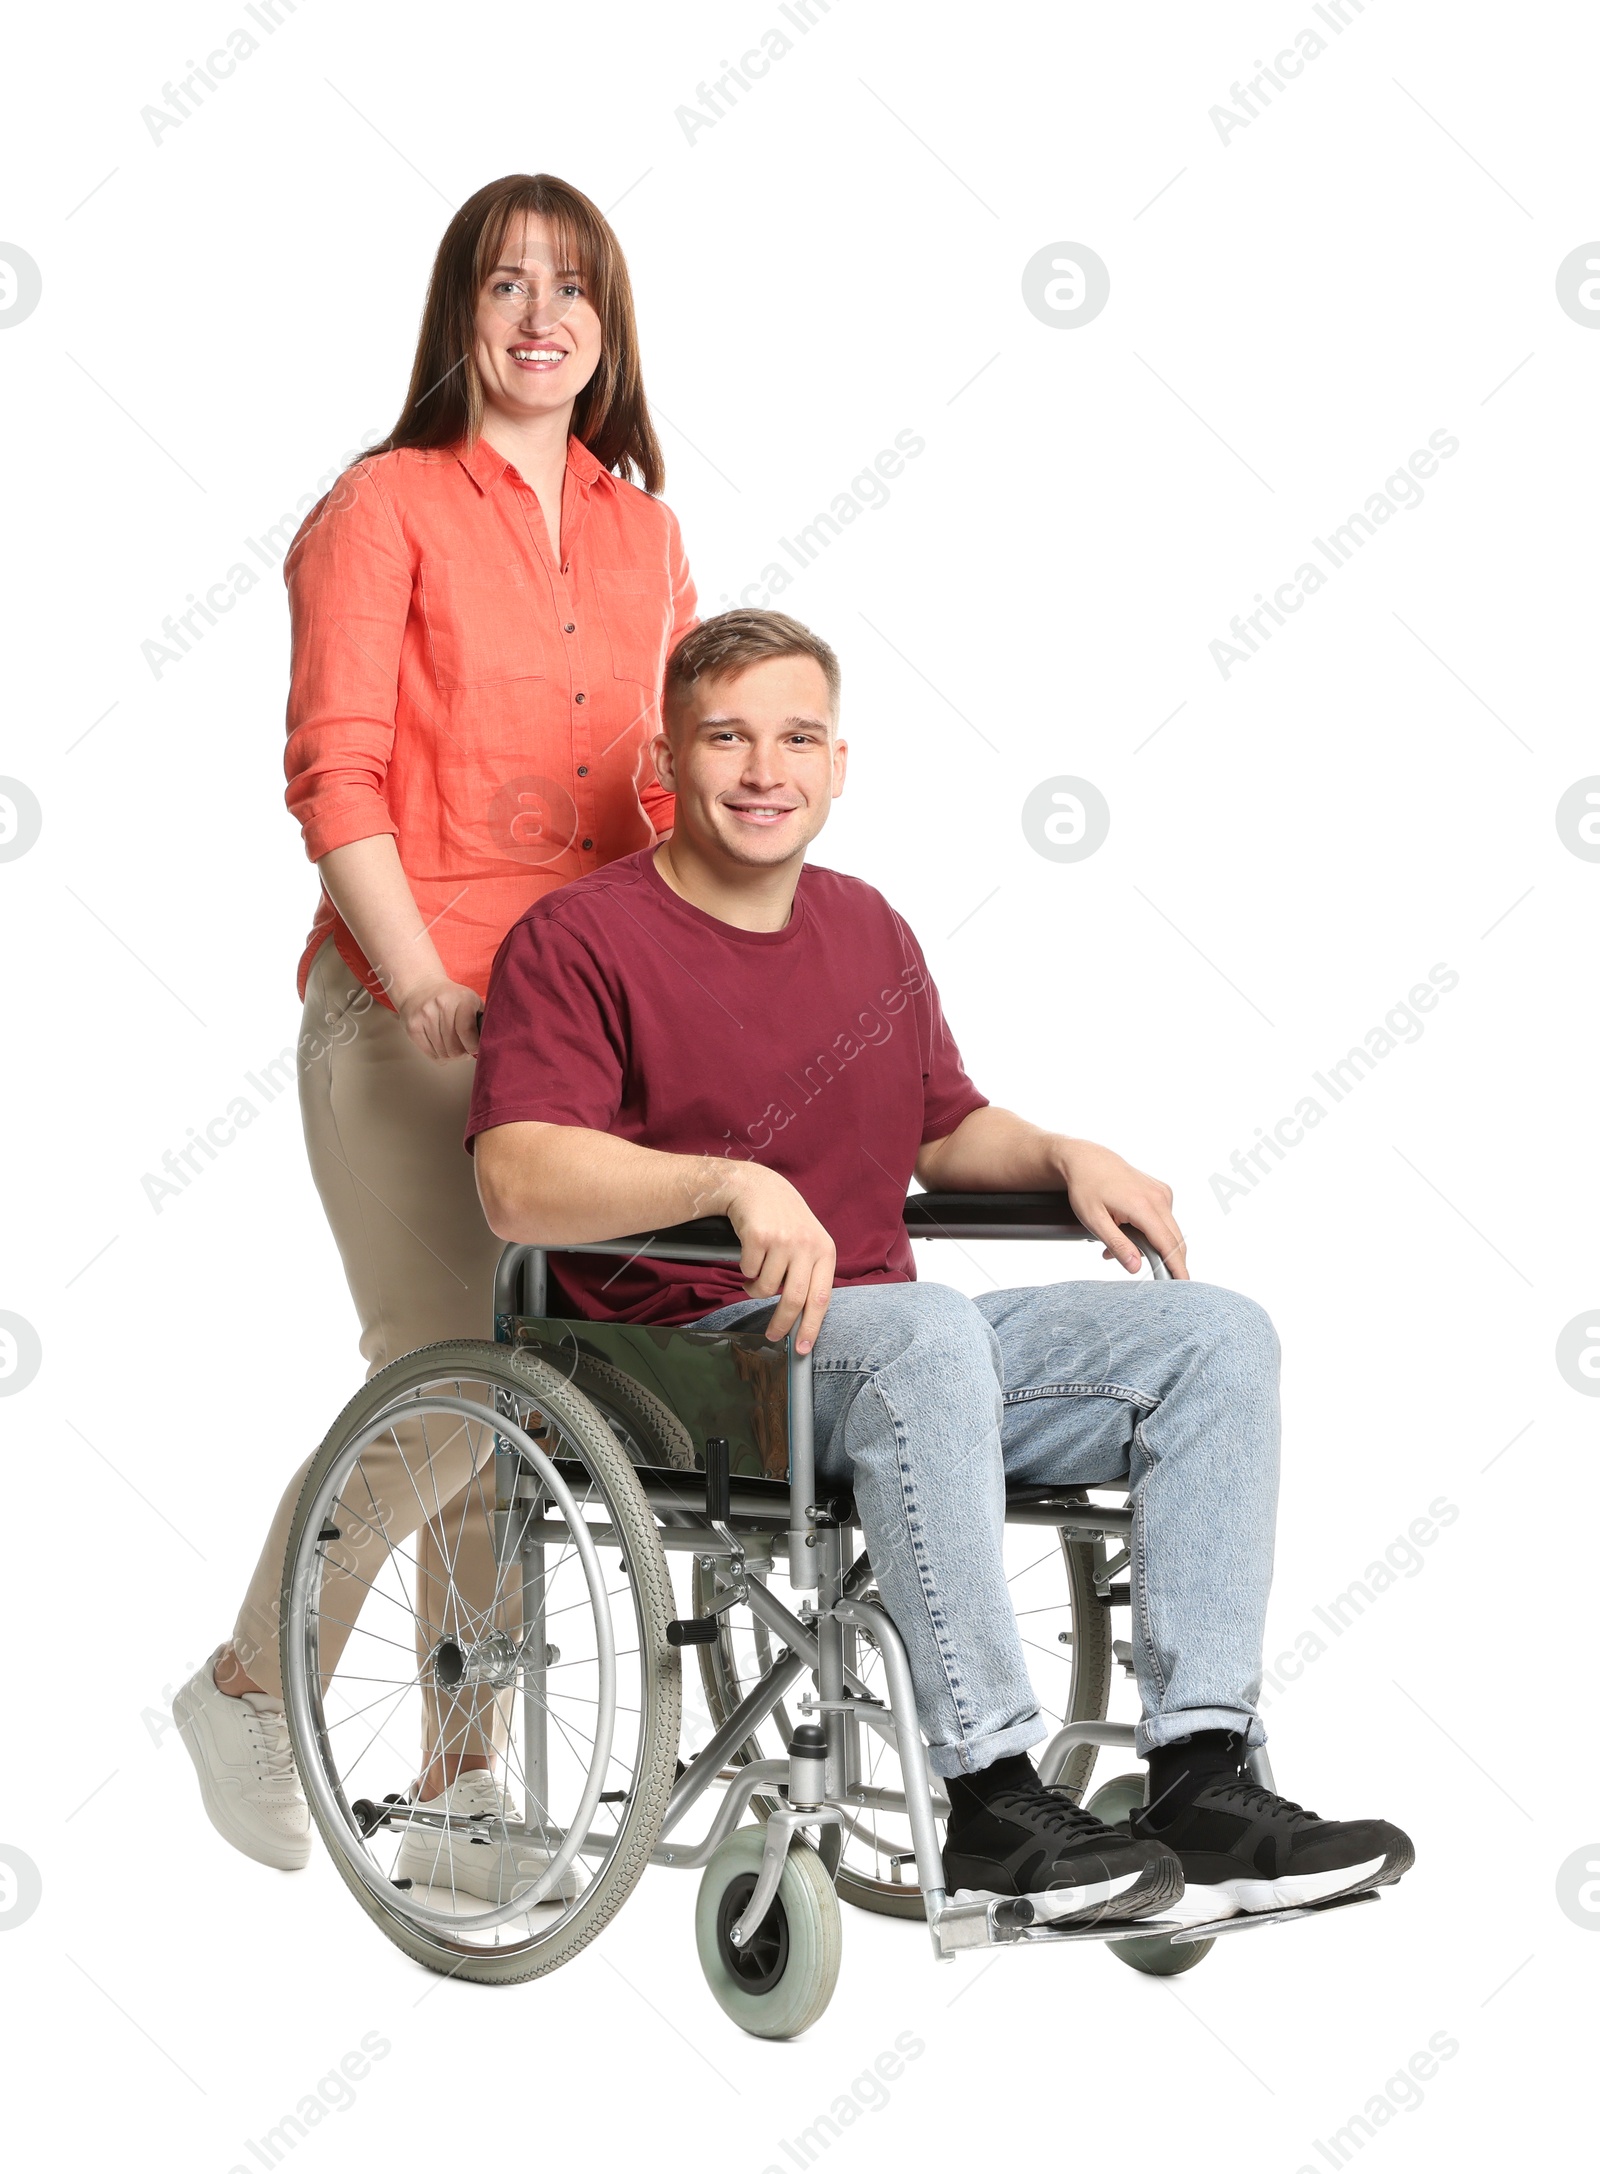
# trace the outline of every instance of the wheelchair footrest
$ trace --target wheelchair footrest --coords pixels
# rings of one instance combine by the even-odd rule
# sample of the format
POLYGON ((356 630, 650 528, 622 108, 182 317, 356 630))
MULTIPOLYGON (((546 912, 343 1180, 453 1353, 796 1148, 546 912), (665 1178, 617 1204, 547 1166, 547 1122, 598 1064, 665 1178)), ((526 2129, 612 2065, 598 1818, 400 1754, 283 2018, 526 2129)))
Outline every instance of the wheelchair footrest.
POLYGON ((1078 1942, 1165 1940, 1180 1945, 1313 1916, 1378 1899, 1378 1890, 1369 1890, 1269 1912, 1243 1913, 1198 1924, 1160 1918, 1136 1919, 1076 1925, 1035 1921, 1029 1898, 984 1897, 947 1905, 936 1924, 939 1950, 947 1956, 965 1949, 1078 1942))
POLYGON ((1369 1888, 1355 1893, 1335 1896, 1323 1901, 1282 1908, 1274 1911, 1250 1913, 1244 1912, 1198 1925, 1183 1925, 1170 1934, 1173 1945, 1182 1945, 1264 1925, 1323 1915, 1353 1905, 1378 1901, 1380 1890, 1369 1888))
POLYGON ((668 1644, 675 1647, 715 1643, 719 1634, 719 1620, 715 1617, 672 1619, 667 1626, 668 1644))

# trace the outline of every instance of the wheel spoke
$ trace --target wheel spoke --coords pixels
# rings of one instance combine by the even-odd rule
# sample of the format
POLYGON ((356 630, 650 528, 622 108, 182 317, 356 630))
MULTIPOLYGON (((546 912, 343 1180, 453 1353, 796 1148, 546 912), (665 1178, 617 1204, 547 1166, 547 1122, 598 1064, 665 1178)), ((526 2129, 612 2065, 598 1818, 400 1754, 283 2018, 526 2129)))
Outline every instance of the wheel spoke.
POLYGON ((460 1759, 486 1758, 497 1784, 522 1808, 521 1833, 553 1852, 571 1848, 577 1894, 591 1896, 606 1877, 636 1878, 640 1852, 616 1854, 642 1818, 659 1817, 675 1747, 679 1672, 659 1669, 661 1555, 654 1522, 631 1474, 627 1450, 648 1449, 649 1431, 627 1422, 618 1434, 576 1387, 531 1368, 529 1380, 513 1379, 507 1353, 485 1346, 481 1363, 444 1351, 430 1374, 425 1353, 397 1361, 350 1410, 348 1444, 369 1424, 379 1430, 341 1455, 336 1442, 313 1469, 313 1492, 299 1519, 292 1582, 307 1628, 291 1643, 291 1723, 302 1772, 345 1879, 359 1886, 379 1923, 435 1967, 474 1976, 479 1961, 512 1964, 564 1935, 577 1907, 557 1899, 523 1909, 469 1895, 461 1881, 506 1888, 516 1848, 503 1810, 480 1826, 494 1848, 485 1879, 459 1828, 381 1827, 365 1838, 352 1829, 346 1807, 358 1794, 376 1799, 390 1784, 372 1785, 422 1710, 434 1735, 425 1752, 456 1773, 460 1759), (577 1812, 600 1789, 622 1801, 593 1806, 585 1838, 571 1833, 577 1812), (603 1568, 605 1548, 637 1574, 613 1584, 603 1568), (342 1665, 319 1668, 317 1625, 327 1650, 340 1638, 342 1665), (331 1521, 347 1543, 329 1551, 315 1537, 331 1521), (497 1497, 512 1480, 497 1547, 497 1497), (390 1879, 409 1867, 417 1886, 396 1890, 390 1879), (535 1543, 538 1527, 558 1521, 567 1529, 535 1543), (545 1663, 545 1644, 567 1649, 545 1663))

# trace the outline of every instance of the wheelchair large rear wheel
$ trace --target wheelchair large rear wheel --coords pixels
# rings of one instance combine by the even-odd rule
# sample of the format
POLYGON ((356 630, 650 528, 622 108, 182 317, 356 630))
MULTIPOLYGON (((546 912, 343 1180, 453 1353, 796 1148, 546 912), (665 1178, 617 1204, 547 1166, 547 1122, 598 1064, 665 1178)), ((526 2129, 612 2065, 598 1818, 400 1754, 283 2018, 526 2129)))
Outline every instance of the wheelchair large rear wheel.
POLYGON ((313 1818, 343 1880, 391 1941, 429 1968, 485 1983, 514 1983, 560 1966, 597 1934, 631 1892, 651 1855, 674 1775, 681 1697, 679 1654, 666 1642, 673 1594, 654 1518, 618 1436, 573 1382, 532 1352, 464 1340, 422 1349, 374 1375, 337 1420, 305 1479, 286 1554, 281 1642, 285 1702, 293 1748, 313 1818), (425 1733, 450 1757, 492 1761, 494 1790, 481 1789, 471 1811, 419 1808, 413 1788, 425 1733))
MULTIPOLYGON (((1051 1526, 1011 1524, 1005 1536, 1006 1571, 1028 1665, 1045 1723, 1052 1732, 1066 1721, 1103 1720, 1108 1709, 1113 1663, 1110 1611, 1096 1595, 1096 1544, 1051 1526)), ((877 1914, 919 1919, 924 1913, 907 1818, 899 1807, 865 1805, 846 1814, 841 1826, 822 1829, 821 1844, 843 1900, 877 1914)), ((723 1614, 718 1642, 698 1649, 711 1717, 720 1724, 772 1663, 781 1642, 741 1607, 723 1614)), ((891 1796, 901 1791, 899 1763, 891 1742, 863 1722, 858 1724, 857 1779, 865 1788, 891 1796)), ((880 1659, 871 1640, 851 1632, 846 1637, 847 1662, 871 1696, 886 1698, 880 1659)), ((799 1715, 781 1705, 765 1728, 742 1748, 741 1759, 778 1758, 799 1715)), ((1083 1744, 1070 1753, 1057 1785, 1078 1802, 1094 1767, 1095 1747, 1083 1744)), ((694 1612, 707 1613, 711 1598, 711 1572, 696 1565, 694 1612)), ((777 1598, 796 1606, 780 1567, 768 1581, 777 1598)), ((752 1804, 759 1818, 771 1807, 759 1797, 752 1804)))

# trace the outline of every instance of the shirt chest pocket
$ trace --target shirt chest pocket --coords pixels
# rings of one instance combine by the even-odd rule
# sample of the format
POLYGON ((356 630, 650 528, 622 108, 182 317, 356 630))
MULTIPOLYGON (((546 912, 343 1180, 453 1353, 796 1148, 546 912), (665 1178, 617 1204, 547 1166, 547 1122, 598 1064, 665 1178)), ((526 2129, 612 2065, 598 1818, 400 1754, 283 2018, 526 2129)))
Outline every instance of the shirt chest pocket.
POLYGON ((441 688, 471 688, 515 680, 547 677, 550 668, 545 623, 551 612, 546 585, 534 586, 522 568, 514 564, 442 559, 425 563, 420 574, 420 599, 436 678, 441 688))
POLYGON ((609 644, 614 676, 643 685, 653 691, 659 687, 670 623, 668 590, 661 575, 649 569, 595 568, 591 569, 604 631, 609 644))

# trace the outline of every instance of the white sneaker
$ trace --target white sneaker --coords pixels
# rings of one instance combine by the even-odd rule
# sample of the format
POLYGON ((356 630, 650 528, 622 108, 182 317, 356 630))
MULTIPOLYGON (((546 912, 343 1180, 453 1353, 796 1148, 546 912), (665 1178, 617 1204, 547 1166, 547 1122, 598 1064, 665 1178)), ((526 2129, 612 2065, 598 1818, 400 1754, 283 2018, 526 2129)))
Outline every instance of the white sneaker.
MULTIPOLYGON (((416 1810, 480 1820, 482 1830, 471 1834, 456 1826, 448 1830, 405 1826, 392 1875, 448 1892, 452 1889, 494 1903, 509 1901, 532 1885, 546 1870, 554 1852, 503 1831, 512 1817, 508 1799, 486 1769, 467 1771, 438 1796, 417 1802, 416 1810)), ((570 1864, 539 1902, 552 1904, 571 1902, 580 1890, 576 1870, 570 1864)))
POLYGON ((198 1773, 205 1809, 214 1827, 235 1849, 260 1862, 286 1871, 304 1868, 311 1854, 310 1822, 305 1797, 293 1761, 282 1700, 261 1692, 227 1697, 215 1685, 213 1672, 221 1647, 174 1696, 171 1710, 198 1773))

